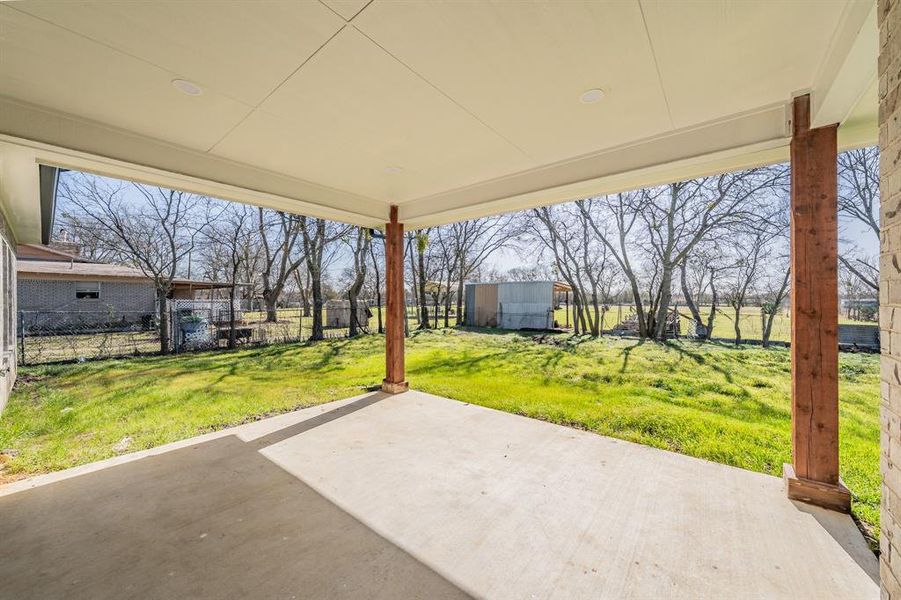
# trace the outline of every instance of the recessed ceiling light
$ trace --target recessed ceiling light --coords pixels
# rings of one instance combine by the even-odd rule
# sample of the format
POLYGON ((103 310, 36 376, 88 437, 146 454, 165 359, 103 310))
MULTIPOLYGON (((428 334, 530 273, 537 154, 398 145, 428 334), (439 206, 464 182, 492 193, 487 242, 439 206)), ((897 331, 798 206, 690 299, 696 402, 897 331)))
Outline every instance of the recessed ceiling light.
POLYGON ((390 174, 397 174, 402 172, 403 168, 399 166, 389 166, 385 167, 384 172, 390 174))
POLYGON ((600 89, 591 89, 584 92, 580 97, 580 102, 584 104, 590 104, 597 103, 605 97, 605 92, 600 89))
POLYGON ((175 79, 170 83, 178 90, 188 95, 195 96, 201 95, 203 91, 200 86, 190 81, 182 79, 175 79))

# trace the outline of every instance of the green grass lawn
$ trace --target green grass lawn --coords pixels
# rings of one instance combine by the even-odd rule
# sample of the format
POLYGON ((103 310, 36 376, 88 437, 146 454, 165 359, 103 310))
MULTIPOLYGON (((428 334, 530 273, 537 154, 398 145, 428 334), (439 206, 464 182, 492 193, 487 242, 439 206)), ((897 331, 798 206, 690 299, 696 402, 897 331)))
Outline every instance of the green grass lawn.
MULTIPOLYGON (((742 338, 748 340, 761 340, 763 329, 760 307, 745 307, 740 314, 739 321, 742 338)), ((713 329, 713 339, 735 339, 734 323, 735 319, 734 310, 727 305, 718 307, 713 329)), ((771 341, 789 342, 791 333, 790 319, 787 311, 782 311, 775 316, 771 333, 771 341)), ((611 329, 618 323, 620 314, 624 320, 633 310, 632 305, 623 305, 622 307, 612 306, 605 316, 604 329, 611 329)), ((694 331, 694 323, 689 310, 685 305, 677 306, 681 319, 681 329, 683 336, 694 331)), ((554 318, 563 327, 567 322, 566 308, 558 308, 554 314, 554 318)), ((840 314, 839 323, 860 323, 874 325, 874 321, 856 321, 840 314)), ((709 305, 698 308, 706 324, 710 308, 709 305)), ((569 322, 572 323, 572 315, 570 311, 569 322)))
MULTIPOLYGON (((443 330, 416 334, 408 341, 408 377, 415 389, 778 476, 790 456, 789 358, 787 350, 688 342, 664 345, 620 339, 599 339, 443 330)), ((116 360, 26 368, 0 421, 0 448, 16 451, 1 456, 0 481, 66 468, 115 455, 123 438, 132 438, 127 451, 143 449, 280 412, 358 394, 378 384, 383 374, 383 337, 369 336, 352 340, 331 340, 314 344, 281 345, 227 352, 116 360)), ((876 532, 879 516, 879 355, 841 354, 841 445, 842 477, 853 492, 855 514, 876 532)))

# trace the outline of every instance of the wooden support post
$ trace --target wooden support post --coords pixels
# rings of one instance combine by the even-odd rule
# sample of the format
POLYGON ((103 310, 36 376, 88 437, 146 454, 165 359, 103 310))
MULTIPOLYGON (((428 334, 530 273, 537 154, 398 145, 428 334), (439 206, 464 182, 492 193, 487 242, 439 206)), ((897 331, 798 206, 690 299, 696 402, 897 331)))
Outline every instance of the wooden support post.
POLYGON ((404 337, 405 313, 404 306, 404 260, 403 239, 404 233, 403 224, 398 222, 398 206, 390 206, 390 222, 386 224, 386 297, 387 307, 385 335, 386 339, 386 376, 382 384, 382 391, 394 394, 403 392, 408 389, 404 371, 404 337))
POLYGON ((805 95, 795 99, 793 107, 791 154, 791 277, 792 464, 784 466, 784 478, 789 498, 847 512, 850 508, 850 494, 839 478, 838 429, 838 372, 837 191, 837 124, 811 130, 809 123, 810 97, 805 95))

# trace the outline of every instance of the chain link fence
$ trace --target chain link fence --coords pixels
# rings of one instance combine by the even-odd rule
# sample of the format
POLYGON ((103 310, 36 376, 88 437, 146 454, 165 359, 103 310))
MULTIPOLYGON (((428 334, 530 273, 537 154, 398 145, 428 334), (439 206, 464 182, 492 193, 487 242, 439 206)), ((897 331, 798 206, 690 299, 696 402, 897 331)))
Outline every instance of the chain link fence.
POLYGON ((20 311, 18 315, 18 342, 19 362, 24 365, 159 353, 161 348, 157 316, 151 313, 126 311, 103 310, 99 311, 20 311))
MULTIPOLYGON (((20 365, 30 365, 156 354, 163 352, 160 331, 160 319, 158 314, 136 311, 119 311, 108 309, 95 311, 19 311, 18 316, 18 352, 20 365)), ((312 336, 313 319, 309 311, 302 308, 278 308, 273 321, 264 309, 236 306, 232 316, 228 300, 173 300, 168 303, 167 312, 169 336, 166 352, 177 353, 267 344, 306 341, 312 336)), ((330 310, 327 306, 323 315, 323 337, 340 338, 349 336, 346 309, 342 315, 340 307, 330 310)), ((364 321, 363 334, 369 331, 368 323, 364 321)))

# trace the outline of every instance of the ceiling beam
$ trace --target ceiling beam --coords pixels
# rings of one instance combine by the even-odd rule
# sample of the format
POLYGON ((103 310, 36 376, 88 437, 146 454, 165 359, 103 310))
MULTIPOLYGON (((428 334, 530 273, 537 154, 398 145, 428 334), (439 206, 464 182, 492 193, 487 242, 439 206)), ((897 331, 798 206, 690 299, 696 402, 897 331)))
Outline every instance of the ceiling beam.
POLYGON ((876 6, 875 2, 857 0, 848 4, 844 13, 842 25, 838 28, 825 60, 816 77, 811 95, 811 127, 815 128, 844 122, 876 79, 879 41, 877 30, 876 6))

